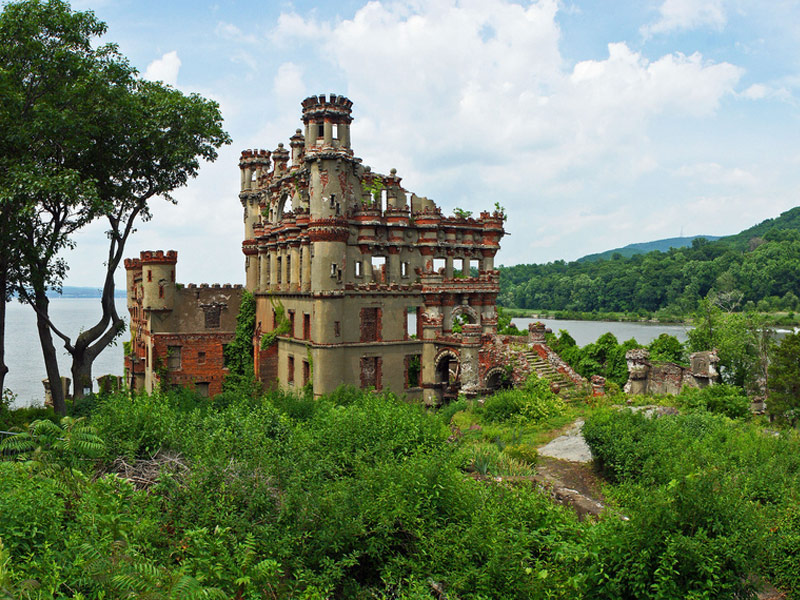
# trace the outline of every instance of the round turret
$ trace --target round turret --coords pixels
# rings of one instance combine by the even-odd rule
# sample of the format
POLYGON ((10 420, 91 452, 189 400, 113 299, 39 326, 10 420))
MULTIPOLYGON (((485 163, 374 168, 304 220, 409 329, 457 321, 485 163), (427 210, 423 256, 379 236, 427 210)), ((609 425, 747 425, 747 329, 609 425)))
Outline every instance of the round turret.
POLYGON ((302 120, 306 127, 305 136, 305 145, 307 150, 317 148, 337 148, 350 149, 350 130, 352 101, 343 96, 332 94, 327 98, 323 95, 307 97, 302 103, 303 111, 302 120))
POLYGON ((140 258, 142 273, 142 280, 143 296, 142 307, 146 310, 161 310, 168 311, 174 309, 175 285, 175 271, 177 260, 177 252, 173 250, 166 252, 160 251, 141 251, 140 258))

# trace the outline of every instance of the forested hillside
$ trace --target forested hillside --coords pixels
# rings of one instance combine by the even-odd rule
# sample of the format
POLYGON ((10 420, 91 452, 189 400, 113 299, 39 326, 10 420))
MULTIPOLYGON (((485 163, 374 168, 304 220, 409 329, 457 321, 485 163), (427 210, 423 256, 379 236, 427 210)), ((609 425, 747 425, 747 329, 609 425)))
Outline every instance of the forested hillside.
POLYGON ((626 258, 616 253, 610 260, 591 262, 556 262, 544 264, 519 265, 500 268, 500 304, 507 307, 558 310, 591 311, 653 312, 661 310, 682 314, 694 311, 698 301, 712 291, 731 294, 739 306, 767 311, 798 311, 798 290, 800 286, 800 207, 796 207, 773 219, 767 220, 738 234, 711 242, 702 238, 695 239, 690 247, 661 252, 656 251, 626 258))

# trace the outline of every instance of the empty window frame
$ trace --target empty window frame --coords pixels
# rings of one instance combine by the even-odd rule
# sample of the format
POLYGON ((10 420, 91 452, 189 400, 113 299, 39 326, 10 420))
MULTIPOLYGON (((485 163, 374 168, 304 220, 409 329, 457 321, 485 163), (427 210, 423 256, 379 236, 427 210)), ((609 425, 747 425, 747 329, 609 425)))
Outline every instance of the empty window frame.
POLYGON ((181 365, 182 347, 175 345, 173 346, 167 346, 167 368, 172 371, 181 369, 181 365))
POLYGON ((293 356, 288 356, 287 375, 287 382, 291 385, 293 385, 295 380, 295 362, 293 356))

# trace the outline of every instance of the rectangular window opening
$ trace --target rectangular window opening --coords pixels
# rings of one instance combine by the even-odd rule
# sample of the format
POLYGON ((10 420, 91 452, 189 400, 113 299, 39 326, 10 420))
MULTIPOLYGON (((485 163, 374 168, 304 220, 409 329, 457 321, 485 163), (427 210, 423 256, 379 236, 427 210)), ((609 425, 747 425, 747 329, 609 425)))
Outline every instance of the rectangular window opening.
POLYGON ((310 335, 310 330, 311 326, 310 315, 309 313, 303 313, 303 340, 309 340, 311 336, 310 335))
POLYGON ((386 268, 387 270, 387 261, 385 256, 372 256, 371 259, 373 281, 380 282, 386 282, 387 278, 386 268))
POLYGON ((295 337, 295 310, 288 310, 289 324, 289 336, 293 338, 295 337))
POLYGON ((418 354, 406 356, 406 379, 405 386, 407 389, 420 387, 421 371, 421 355, 418 354))
POLYGON ((304 386, 308 384, 309 383, 310 375, 310 365, 308 361, 303 361, 303 366, 302 364, 303 372, 303 384, 304 386))
POLYGON ((418 308, 414 307, 409 307, 406 312, 406 326, 405 339, 417 339, 417 314, 418 308))
POLYGON ((408 278, 409 276, 409 263, 407 262, 402 262, 401 265, 401 277, 404 278, 408 278))
POLYGON ((433 258, 433 273, 440 273, 444 275, 444 272, 446 268, 446 258, 433 258))
POLYGON ((341 336, 341 332, 340 321, 335 321, 334 324, 334 336, 337 338, 341 336))
POLYGON ((205 398, 208 398, 210 394, 210 386, 209 382, 195 382, 195 389, 198 395, 205 398))
POLYGON ((320 122, 317 126, 317 138, 319 139, 324 137, 324 124, 320 122))
POLYGON ((469 262, 469 277, 478 277, 480 270, 480 259, 470 259, 469 262))
POLYGON ((355 263, 355 277, 363 277, 363 264, 361 260, 356 260, 355 263))
POLYGON ((288 356, 288 365, 287 380, 289 384, 293 385, 295 380, 294 376, 295 364, 293 356, 288 356))
POLYGON ((277 257, 277 283, 281 283, 282 281, 282 257, 277 257))
POLYGON ((200 364, 205 364, 206 362, 206 352, 202 351, 199 351, 197 357, 197 363, 200 364))
POLYGON ((361 308, 360 318, 361 316, 360 331, 360 342, 380 341, 380 309, 376 307, 361 308))
POLYGON ((181 364, 182 346, 167 346, 167 368, 170 370, 181 370, 181 364))

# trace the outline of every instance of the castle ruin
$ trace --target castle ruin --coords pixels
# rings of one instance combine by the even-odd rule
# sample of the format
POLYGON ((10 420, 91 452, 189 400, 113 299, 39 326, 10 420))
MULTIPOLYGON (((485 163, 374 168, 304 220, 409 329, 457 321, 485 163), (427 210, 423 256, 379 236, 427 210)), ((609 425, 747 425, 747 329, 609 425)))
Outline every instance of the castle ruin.
MULTIPOLYGON (((295 390, 310 383, 316 396, 329 393, 342 384, 391 391, 435 405, 460 393, 474 395, 495 388, 509 376, 508 356, 496 334, 497 317, 495 303, 500 285, 493 261, 504 233, 502 212, 482 212, 477 219, 462 213, 447 218, 432 200, 405 191, 394 168, 386 175, 371 170, 351 150, 352 101, 333 94, 307 97, 302 103, 303 130, 297 129, 286 149, 282 143, 274 150, 246 150, 241 153, 239 199, 244 209, 245 286, 256 298, 255 373, 263 385, 295 390)), ((127 263, 130 313, 149 313, 149 335, 153 334, 153 315, 177 312, 197 314, 201 305, 223 304, 222 320, 234 318, 239 296, 222 299, 177 293, 168 312, 155 287, 148 292, 142 273, 169 263, 166 257, 156 262, 145 252, 139 260, 127 263), (144 295, 144 303, 136 300, 136 294, 144 295)), ((177 327, 169 345, 183 356, 195 356, 196 326, 180 328, 177 320, 164 317, 162 328, 177 327)), ((156 377, 145 352, 141 375, 147 390, 156 377)), ((217 342, 224 343, 222 332, 233 332, 232 322, 221 323, 217 342)), ((155 275, 170 285, 174 281, 174 270, 155 275)), ((214 377, 226 374, 221 362, 214 377)), ((142 314, 132 320, 141 323, 142 314)))

